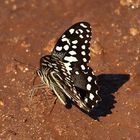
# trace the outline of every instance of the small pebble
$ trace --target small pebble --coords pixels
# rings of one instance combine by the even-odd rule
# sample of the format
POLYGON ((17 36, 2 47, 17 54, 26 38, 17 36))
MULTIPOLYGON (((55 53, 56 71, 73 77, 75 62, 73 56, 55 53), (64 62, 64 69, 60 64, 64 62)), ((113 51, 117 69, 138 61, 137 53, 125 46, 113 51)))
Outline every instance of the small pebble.
POLYGON ((3 85, 4 88, 7 88, 7 85, 3 85))
POLYGON ((0 100, 0 106, 4 106, 4 102, 0 100))
POLYGON ((130 34, 133 36, 135 36, 139 34, 139 32, 137 28, 132 27, 132 28, 129 29, 130 34))

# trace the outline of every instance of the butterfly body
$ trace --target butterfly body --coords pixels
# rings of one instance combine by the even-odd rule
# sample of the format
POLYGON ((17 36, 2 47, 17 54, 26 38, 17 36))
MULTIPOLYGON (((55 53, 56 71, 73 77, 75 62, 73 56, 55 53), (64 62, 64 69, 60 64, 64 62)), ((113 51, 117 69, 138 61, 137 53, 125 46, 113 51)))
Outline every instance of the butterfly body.
POLYGON ((37 73, 40 77, 43 83, 47 85, 64 105, 67 105, 67 98, 68 98, 72 101, 79 107, 85 111, 89 112, 100 100, 100 98, 98 94, 98 87, 96 81, 96 77, 93 73, 91 68, 87 65, 89 61, 90 58, 89 53, 89 48, 91 36, 91 29, 89 23, 85 22, 80 22, 75 24, 71 27, 61 36, 53 50, 51 55, 47 55, 41 58, 40 63, 40 68, 41 69, 37 70, 37 73))

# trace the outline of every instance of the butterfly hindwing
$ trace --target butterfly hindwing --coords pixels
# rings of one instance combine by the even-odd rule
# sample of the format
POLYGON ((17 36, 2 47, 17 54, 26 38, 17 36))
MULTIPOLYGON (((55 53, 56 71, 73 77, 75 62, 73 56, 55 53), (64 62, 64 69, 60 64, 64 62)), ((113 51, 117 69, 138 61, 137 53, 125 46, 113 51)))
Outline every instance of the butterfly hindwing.
POLYGON ((98 86, 96 80, 97 82, 97 77, 93 74, 93 70, 88 66, 86 66, 87 71, 86 69, 84 72, 81 68, 76 66, 76 63, 75 66, 74 65, 73 70, 71 76, 72 74, 72 79, 74 82, 75 88, 76 86, 77 91, 79 91, 80 95, 81 96, 84 103, 87 104, 87 105, 91 110, 101 99, 98 94, 98 86))

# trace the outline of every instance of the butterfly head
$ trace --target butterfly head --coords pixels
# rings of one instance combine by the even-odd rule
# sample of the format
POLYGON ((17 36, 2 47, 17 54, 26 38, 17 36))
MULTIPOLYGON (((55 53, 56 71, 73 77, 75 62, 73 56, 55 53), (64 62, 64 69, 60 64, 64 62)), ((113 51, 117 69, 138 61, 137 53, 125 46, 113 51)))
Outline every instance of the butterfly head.
POLYGON ((41 79, 44 83, 48 83, 47 76, 48 73, 51 67, 51 63, 50 59, 51 59, 49 55, 47 55, 43 57, 40 59, 40 67, 36 72, 37 74, 41 79))
POLYGON ((37 74, 40 78, 42 82, 48 85, 49 85, 49 81, 48 80, 47 75, 49 71, 48 67, 46 70, 42 68, 38 69, 36 72, 37 74))

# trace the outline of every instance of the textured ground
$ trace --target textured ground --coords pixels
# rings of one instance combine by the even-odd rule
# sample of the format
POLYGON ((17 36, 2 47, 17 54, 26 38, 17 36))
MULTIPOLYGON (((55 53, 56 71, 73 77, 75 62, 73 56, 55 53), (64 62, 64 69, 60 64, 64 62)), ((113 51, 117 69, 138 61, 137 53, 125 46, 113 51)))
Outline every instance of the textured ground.
MULTIPOLYGON (((0 140, 86 140, 140 140, 140 52, 140 2, 137 0, 135 2, 127 0, 107 0, 80 0, 80 2, 76 0, 71 0, 67 1, 63 0, 29 0, 1 0, 0 3, 0 73, 0 140), (89 116, 83 113, 77 108, 74 106, 70 109, 66 109, 58 100, 53 111, 50 115, 49 113, 55 96, 48 95, 47 100, 42 91, 38 91, 31 102, 29 99, 29 92, 31 88, 35 70, 39 67, 39 59, 44 54, 48 54, 54 46, 60 35, 69 27, 73 24, 80 21, 86 21, 90 23, 94 34, 91 45, 91 61, 90 65, 95 71, 99 79, 100 92, 103 100, 95 110, 94 115, 89 116), (96 121, 97 117, 101 121, 96 121)), ((40 81, 37 79, 36 83, 40 81)))

